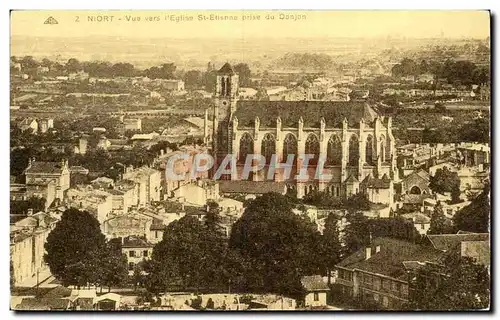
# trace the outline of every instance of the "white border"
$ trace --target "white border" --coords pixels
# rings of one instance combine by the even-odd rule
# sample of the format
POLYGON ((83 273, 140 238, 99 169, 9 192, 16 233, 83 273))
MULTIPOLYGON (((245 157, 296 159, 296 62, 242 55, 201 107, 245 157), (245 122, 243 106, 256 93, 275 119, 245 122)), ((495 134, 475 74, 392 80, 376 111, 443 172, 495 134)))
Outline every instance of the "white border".
MULTIPOLYGON (((7 154, 0 159, 1 163, 0 178, 2 218, 1 228, 4 239, 0 245, 0 255, 6 258, 9 253, 7 245, 7 235, 9 231, 9 217, 8 213, 9 189, 8 181, 9 155, 9 71, 8 62, 10 55, 9 44, 10 34, 9 9, 87 9, 91 10, 106 9, 204 9, 344 9, 456 9, 460 10, 471 9, 492 9, 493 14, 498 14, 500 1, 495 0, 456 0, 445 3, 431 0, 423 0, 412 2, 379 0, 375 1, 365 1, 355 0, 335 2, 317 0, 299 1, 294 0, 276 1, 255 0, 244 2, 214 0, 208 1, 199 1, 186 0, 175 2, 161 2, 149 0, 134 1, 128 0, 116 1, 112 3, 94 0, 88 0, 84 2, 48 0, 28 1, 19 0, 15 1, 5 1, 1 3, 2 8, 0 21, 2 33, 1 49, 3 61, 0 65, 0 72, 2 83, 2 103, 0 118, 2 122, 0 126, 0 148, 7 154), (165 7, 159 6, 160 2, 165 7)), ((9 300, 8 259, 4 258, 0 264, 0 273, 2 281, 0 285, 1 313, 9 318, 20 315, 9 311, 9 300)), ((269 314, 254 314, 254 316, 290 317, 332 316, 336 317, 341 316, 361 317, 370 316, 366 314, 324 314, 318 315, 306 314, 269 314)), ((436 315, 420 314, 412 316, 423 319, 429 317, 455 317, 456 314, 445 314, 441 313, 436 315)), ((494 140, 493 152, 495 167, 498 161, 495 152, 499 143, 498 138, 494 140)), ((155 314, 152 316, 182 317, 184 314, 155 314)), ((54 312, 36 315, 42 318, 54 317, 54 312)), ((500 191, 496 188, 491 198, 500 199, 500 191)), ((495 111, 493 126, 498 123, 499 111, 495 111)), ((497 34, 497 26, 493 23, 492 37, 497 34)), ((110 319, 116 315, 107 314, 99 316, 110 319)), ((498 83, 494 81, 494 92, 498 92, 498 83)), ((495 50, 495 56, 491 58, 496 61, 499 53, 495 50)), ((463 314, 469 317, 476 317, 479 315, 469 314, 463 314)), ((500 218, 496 217, 495 222, 497 228, 500 218)), ((406 314, 391 314, 390 316, 403 316, 406 314)), ((236 317, 235 313, 223 316, 236 317)), ((498 296, 499 292, 495 290, 494 298, 498 296)), ((75 316, 67 313, 61 316, 75 316)), ((189 318, 198 314, 188 314, 189 318)), ((496 299, 491 304, 496 305, 496 299)), ((494 181, 498 180, 495 174, 494 181)))

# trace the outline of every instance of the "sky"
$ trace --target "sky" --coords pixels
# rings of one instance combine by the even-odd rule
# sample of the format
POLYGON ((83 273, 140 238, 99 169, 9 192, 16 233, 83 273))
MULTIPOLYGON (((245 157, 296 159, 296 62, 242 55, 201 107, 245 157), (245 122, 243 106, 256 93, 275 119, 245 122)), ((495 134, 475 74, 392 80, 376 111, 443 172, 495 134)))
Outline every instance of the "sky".
POLYGON ((279 11, 68 11, 20 11, 11 11, 11 36, 62 37, 107 36, 129 38, 150 38, 167 37, 178 38, 217 37, 232 38, 255 37, 271 38, 288 37, 373 37, 402 36, 418 38, 440 37, 459 38, 487 38, 490 34, 490 17, 488 11, 279 11), (210 20, 211 16, 235 16, 239 20, 233 21, 210 20), (59 24, 43 24, 50 15, 55 18, 59 24), (97 15, 103 19, 107 16, 107 21, 97 21, 97 15), (251 15, 251 21, 242 17, 251 15), (150 16, 154 21, 149 21, 150 16))

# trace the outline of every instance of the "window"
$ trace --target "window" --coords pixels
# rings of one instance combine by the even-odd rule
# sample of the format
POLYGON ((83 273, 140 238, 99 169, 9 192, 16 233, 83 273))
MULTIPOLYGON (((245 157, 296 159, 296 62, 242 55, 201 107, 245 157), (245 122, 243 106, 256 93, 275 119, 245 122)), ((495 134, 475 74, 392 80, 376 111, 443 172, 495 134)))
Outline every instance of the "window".
POLYGON ((143 257, 148 257, 148 250, 144 250, 143 253, 143 257))
POLYGON ((314 292, 314 301, 319 301, 319 293, 318 292, 314 292))
POLYGON ((289 154, 294 155, 294 162, 295 162, 297 154, 298 147, 297 140, 294 135, 290 134, 287 134, 283 142, 283 155, 282 153, 283 161, 286 162, 289 154))
POLYGON ((239 152, 239 156, 238 160, 240 163, 244 163, 248 154, 253 154, 254 148, 254 142, 252 137, 248 133, 244 133, 240 140, 239 152))
POLYGON ((379 295, 380 294, 374 294, 373 297, 376 302, 378 302, 380 298, 379 295))
POLYGON ((135 264, 133 262, 129 262, 128 267, 128 269, 131 270, 129 271, 134 270, 134 268, 135 264))
POLYGON ((421 228, 422 230, 425 229, 425 224, 421 224, 421 228))
POLYGON ((318 163, 319 156, 320 152, 320 146, 318 138, 315 134, 309 134, 309 135, 305 143, 305 154, 309 154, 314 155, 314 159, 313 157, 309 162, 310 164, 315 165, 318 163))
POLYGON ((327 164, 330 165, 340 165, 342 160, 342 147, 341 142, 338 136, 336 135, 332 135, 329 140, 328 142, 327 153, 327 164))
POLYGON ((268 133, 264 137, 262 141, 261 148, 261 155, 265 157, 266 161, 266 164, 270 164, 273 153, 274 155, 276 150, 275 146, 276 144, 275 138, 273 135, 268 133))
POLYGON ((373 165, 373 159, 374 149, 373 151, 374 146, 373 139, 371 135, 368 135, 367 140, 366 138, 365 155, 365 162, 369 165, 373 165))
POLYGON ((135 251, 134 250, 130 250, 129 253, 129 257, 135 257, 135 251))
POLYGON ((382 303, 384 307, 388 307, 389 305, 389 301, 388 297, 384 296, 383 295, 382 303))

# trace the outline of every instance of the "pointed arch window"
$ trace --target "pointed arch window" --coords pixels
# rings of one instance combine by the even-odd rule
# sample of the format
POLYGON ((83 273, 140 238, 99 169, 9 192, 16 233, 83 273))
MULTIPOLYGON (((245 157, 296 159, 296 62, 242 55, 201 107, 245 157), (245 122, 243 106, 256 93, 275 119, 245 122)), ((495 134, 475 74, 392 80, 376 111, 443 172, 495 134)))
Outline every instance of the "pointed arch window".
POLYGON ((374 165, 373 157, 374 153, 374 144, 373 137, 370 135, 368 135, 366 140, 365 151, 365 162, 369 165, 374 165))
POLYGON ((386 161, 390 161, 392 157, 391 142, 391 141, 388 135, 386 138, 385 151, 385 157, 386 161))
POLYGON ((263 155, 264 156, 266 160, 266 164, 269 164, 271 161, 272 155, 276 153, 276 140, 273 134, 267 133, 263 138, 261 145, 261 155, 263 155))
POLYGON ((284 140, 283 141, 283 145, 282 162, 286 162, 290 154, 294 155, 294 163, 296 160, 298 148, 298 145, 296 137, 292 134, 291 135, 290 133, 286 135, 284 140))
POLYGON ((348 162, 350 166, 356 166, 358 165, 359 157, 359 141, 356 135, 353 134, 350 138, 349 143, 349 157, 348 162))
POLYGON ((314 134, 309 134, 305 144, 305 153, 314 155, 314 158, 309 161, 309 163, 314 165, 318 163, 319 156, 320 152, 320 146, 318 137, 314 134))
POLYGON ((337 135, 332 135, 329 140, 328 142, 327 151, 327 159, 326 163, 329 165, 340 165, 342 160, 342 145, 340 139, 337 135))
POLYGON ((239 153, 238 162, 240 163, 244 163, 248 154, 252 154, 253 153, 254 145, 254 141, 250 134, 248 133, 244 133, 242 137, 240 138, 239 153))
POLYGON ((379 144, 379 151, 378 156, 380 157, 381 161, 381 162, 385 162, 386 156, 386 141, 385 136, 381 136, 379 144))

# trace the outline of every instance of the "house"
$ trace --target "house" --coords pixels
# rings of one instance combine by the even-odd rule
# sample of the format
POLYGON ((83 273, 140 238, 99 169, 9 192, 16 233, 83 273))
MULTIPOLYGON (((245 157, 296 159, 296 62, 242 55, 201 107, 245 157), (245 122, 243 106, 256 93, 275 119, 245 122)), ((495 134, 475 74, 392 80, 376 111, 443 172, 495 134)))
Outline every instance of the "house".
POLYGON ((41 133, 45 133, 50 129, 54 128, 54 126, 53 119, 49 118, 45 119, 41 119, 38 121, 39 125, 39 129, 41 133))
POLYGON ((132 236, 147 236, 150 232, 151 226, 153 222, 153 218, 140 213, 132 211, 133 212, 123 213, 112 216, 108 219, 104 221, 101 225, 102 232, 109 238, 114 238, 132 236))
POLYGON ((69 298, 72 304, 72 308, 77 311, 84 310, 86 311, 94 309, 94 302, 97 296, 95 289, 83 289, 79 290, 75 289, 74 291, 73 289, 69 298))
POLYGON ((119 310, 120 306, 121 299, 121 295, 114 293, 110 292, 97 297, 94 299, 95 310, 104 311, 108 311, 119 310))
POLYGON ((133 182, 137 185, 138 193, 138 203, 141 207, 153 201, 160 201, 161 187, 161 175, 162 173, 158 170, 145 166, 135 169, 131 168, 127 168, 123 175, 123 179, 129 180, 133 182))
POLYGON ((219 183, 209 180, 198 179, 197 181, 187 184, 182 185, 171 192, 171 197, 190 204, 200 206, 204 206, 208 200, 217 200, 219 197, 219 183))
POLYGON ((327 307, 327 295, 330 289, 323 279, 320 275, 314 275, 312 276, 306 276, 302 277, 301 282, 302 286, 305 291, 304 304, 306 308, 310 308, 327 307))
POLYGON ((121 247, 122 249, 122 253, 126 255, 128 265, 129 275, 133 274, 135 266, 140 263, 144 260, 150 260, 153 250, 153 244, 147 241, 145 237, 137 236, 128 236, 126 237, 122 237, 122 243, 121 247))
POLYGON ((432 193, 429 187, 430 181, 430 175, 424 170, 419 170, 413 172, 407 176, 402 179, 401 186, 401 193, 408 194, 417 194, 415 195, 424 194, 430 194, 432 193))
POLYGON ((136 131, 140 132, 142 129, 142 120, 139 118, 129 118, 121 117, 121 120, 117 127, 117 131, 123 134, 128 131, 136 131))
POLYGON ((427 234, 427 233, 430 228, 430 217, 422 213, 418 212, 412 212, 405 214, 401 215, 402 218, 407 219, 412 221, 415 228, 419 233, 420 235, 424 235, 427 234))
POLYGON ((37 198, 41 198, 45 199, 45 209, 49 208, 52 205, 56 198, 56 183, 52 180, 48 180, 46 181, 42 181, 31 183, 25 185, 26 190, 25 194, 26 198, 36 197, 37 198))
POLYGON ((117 181, 114 186, 115 189, 105 190, 112 195, 113 203, 113 211, 116 211, 118 213, 125 213, 129 211, 133 206, 137 206, 138 202, 138 198, 139 190, 138 185, 134 181, 123 179, 124 180, 117 181))
POLYGON ((83 187, 77 187, 68 189, 65 203, 72 207, 87 211, 90 213, 101 223, 108 219, 113 211, 113 196, 106 191, 94 189, 90 185, 83 187))
POLYGON ((167 90, 174 91, 184 91, 185 89, 185 85, 184 81, 180 80, 172 79, 168 79, 166 80, 162 80, 161 83, 163 87, 167 90))
POLYGON ((38 131, 38 122, 33 118, 25 118, 17 124, 18 128, 23 132, 28 131, 29 129, 30 133, 37 133, 38 131))
POLYGON ((390 238, 381 237, 373 239, 371 245, 361 249, 347 257, 336 266, 337 272, 335 282, 340 288, 342 293, 355 299, 378 304, 381 308, 395 310, 399 309, 409 301, 409 272, 428 262, 434 262, 442 257, 443 252, 431 246, 421 245, 390 238))
POLYGON ((370 202, 378 204, 384 204, 390 207, 393 205, 394 199, 394 192, 393 181, 385 174, 380 178, 373 178, 369 173, 360 185, 362 191, 367 197, 370 202))
POLYGON ((30 286, 36 285, 36 278, 38 274, 44 271, 48 268, 44 261, 45 250, 44 245, 49 234, 53 229, 57 223, 58 219, 46 213, 40 212, 33 214, 29 212, 27 217, 18 221, 13 225, 11 225, 10 238, 10 257, 12 262, 14 282, 15 286, 21 286, 25 285, 30 286))
POLYGON ((459 253, 463 257, 470 257, 475 259, 478 264, 490 265, 491 261, 490 241, 490 237, 489 233, 470 233, 460 232, 456 234, 449 234, 427 235, 427 238, 435 249, 447 253, 455 251, 459 253))
POLYGON ((67 159, 60 162, 42 162, 31 159, 27 167, 24 172, 26 177, 26 185, 46 185, 52 180, 55 184, 55 198, 62 200, 64 197, 64 193, 70 186, 70 174, 67 159))

